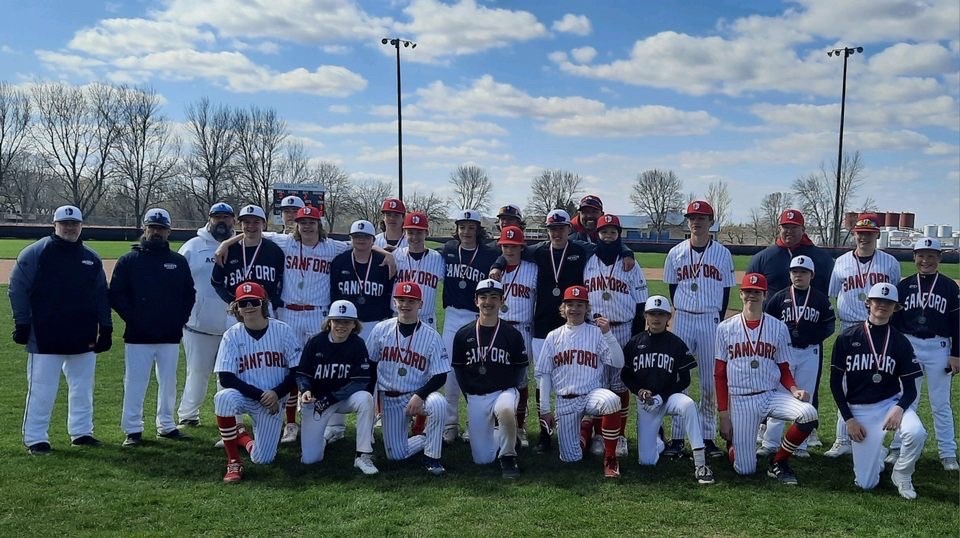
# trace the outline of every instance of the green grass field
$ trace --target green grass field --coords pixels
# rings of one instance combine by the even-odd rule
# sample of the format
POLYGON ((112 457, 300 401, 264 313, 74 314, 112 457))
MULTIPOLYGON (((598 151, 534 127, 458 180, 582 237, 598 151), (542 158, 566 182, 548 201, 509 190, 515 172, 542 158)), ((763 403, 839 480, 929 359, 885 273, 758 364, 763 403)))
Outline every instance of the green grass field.
MULTIPOLYGON (((665 535, 744 536, 772 535, 955 536, 960 525, 958 473, 944 473, 937 458, 928 403, 924 399, 919 410, 930 435, 914 479, 920 498, 914 502, 901 499, 885 473, 877 490, 862 493, 854 487, 851 459, 829 460, 816 449, 812 458, 793 462, 801 484, 798 488, 782 487, 762 472, 752 477, 737 477, 727 461, 712 461, 718 484, 699 487, 693 479, 691 461, 662 461, 654 468, 641 468, 635 460, 635 421, 628 428, 632 455, 621 462, 621 480, 603 480, 600 460, 590 457, 577 464, 560 464, 556 450, 547 455, 520 452, 522 478, 515 483, 503 483, 497 467, 471 464, 468 444, 460 443, 443 451, 449 475, 440 479, 428 477, 415 462, 390 463, 383 455, 378 429, 376 451, 380 475, 365 478, 352 468, 353 434, 328 448, 326 461, 310 467, 299 464, 297 445, 283 445, 273 466, 247 465, 244 483, 229 486, 220 483, 225 464, 223 450, 211 448, 217 436, 210 403, 205 407, 201 427, 187 431, 194 439, 181 442, 151 440, 138 449, 120 449, 123 435, 119 427, 123 371, 122 323, 117 320, 113 350, 98 357, 95 403, 96 434, 106 445, 95 449, 71 448, 66 430, 66 389, 63 383, 50 428, 55 454, 45 458, 28 457, 21 443, 20 431, 25 389, 25 352, 7 339, 12 327, 8 301, 0 312, 0 379, 4 379, 0 400, 8 411, 0 416, 0 485, 0 533, 5 536, 73 534, 84 535, 314 535, 559 536, 665 535)), ((832 442, 835 416, 825 376, 821 385, 821 437, 827 446, 832 442)), ((151 432, 156 391, 152 383, 145 403, 147 432, 151 432)), ((960 387, 953 386, 953 402, 960 402, 960 387)), ((534 432, 536 419, 528 416, 527 427, 534 432)), ((662 292, 663 283, 653 282, 652 290, 662 292)))

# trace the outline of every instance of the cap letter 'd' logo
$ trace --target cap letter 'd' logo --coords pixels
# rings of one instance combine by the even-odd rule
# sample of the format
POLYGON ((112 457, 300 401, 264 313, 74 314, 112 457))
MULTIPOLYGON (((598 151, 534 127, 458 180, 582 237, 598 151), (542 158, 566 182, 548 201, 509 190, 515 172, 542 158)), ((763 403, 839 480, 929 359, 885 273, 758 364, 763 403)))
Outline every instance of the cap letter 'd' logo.
POLYGON ((660 299, 655 299, 655 306, 662 306, 662 300, 660 299))
POLYGON ((397 206, 396 202, 394 201, 390 201, 389 206, 391 209, 395 209, 397 206))
POLYGON ((700 209, 700 205, 699 202, 695 202, 693 205, 693 209, 695 210, 699 210, 700 209))
POLYGON ((515 232, 512 230, 508 230, 507 234, 507 238, 510 239, 514 239, 515 235, 515 232))
POLYGON ((252 291, 252 287, 248 284, 246 285, 244 285, 244 287, 243 291, 246 293, 250 293, 252 291))
POLYGON ((341 304, 338 309, 340 314, 345 314, 347 310, 347 309, 346 305, 341 304))
POLYGON ((575 288, 573 291, 573 295, 578 297, 580 296, 580 292, 579 288, 575 288))
POLYGON ((750 283, 753 284, 757 284, 758 280, 759 279, 755 276, 751 276, 750 283))
POLYGON ((929 247, 930 246, 932 245, 932 241, 930 239, 926 239, 924 242, 924 245, 929 247))
POLYGON ((788 219, 794 219, 794 212, 790 211, 786 215, 788 219))
POLYGON ((65 212, 66 212, 67 215, 73 215, 73 209, 71 208, 66 208, 65 212))
POLYGON ((415 224, 420 224, 420 218, 419 216, 415 216, 412 218, 412 222, 415 224))
POLYGON ((884 285, 881 289, 882 293, 884 296, 888 296, 889 294, 889 286, 884 285))

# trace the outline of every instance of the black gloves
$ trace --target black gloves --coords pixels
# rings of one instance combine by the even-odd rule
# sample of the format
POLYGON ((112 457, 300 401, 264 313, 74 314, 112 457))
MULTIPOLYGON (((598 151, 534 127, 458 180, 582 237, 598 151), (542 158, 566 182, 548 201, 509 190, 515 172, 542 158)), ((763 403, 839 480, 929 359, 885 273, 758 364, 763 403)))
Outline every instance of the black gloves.
POLYGON ((12 338, 15 343, 23 345, 26 345, 28 342, 31 328, 30 324, 17 324, 14 329, 12 333, 12 338))

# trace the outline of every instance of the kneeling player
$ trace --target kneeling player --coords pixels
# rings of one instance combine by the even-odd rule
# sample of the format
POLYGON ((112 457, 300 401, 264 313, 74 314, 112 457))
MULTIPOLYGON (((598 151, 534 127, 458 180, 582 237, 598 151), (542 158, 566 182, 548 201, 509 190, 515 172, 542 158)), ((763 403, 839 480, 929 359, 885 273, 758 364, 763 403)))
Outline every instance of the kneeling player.
POLYGON ((479 319, 462 327, 454 337, 452 364, 461 388, 467 396, 468 429, 473 460, 478 464, 491 463, 499 455, 503 478, 514 479, 520 475, 516 461, 518 388, 526 385, 527 356, 523 336, 517 329, 499 318, 504 292, 502 283, 486 278, 478 283, 475 293, 475 303, 479 310, 479 319), (495 420, 499 427, 495 429, 495 420))
POLYGON ((739 293, 744 306, 743 312, 724 321, 718 326, 715 350, 717 354, 715 375, 721 434, 736 451, 731 451, 735 472, 742 475, 751 474, 756 470, 757 460, 754 445, 760 423, 766 416, 794 422, 785 434, 778 450, 772 457, 767 474, 784 484, 796 486, 797 480, 788 463, 790 456, 818 424, 817 410, 805 400, 810 399, 807 392, 797 387, 790 371, 785 349, 791 343, 787 327, 783 322, 763 312, 763 302, 766 296, 767 284, 765 276, 758 273, 749 273, 744 276, 739 293), (788 389, 789 393, 780 390, 779 384, 788 389))
POLYGON ((891 479, 902 497, 913 500, 918 496, 911 481, 927 435, 918 416, 911 406, 917 395, 916 380, 922 373, 909 340, 889 325, 889 320, 899 307, 897 287, 888 283, 877 283, 870 289, 866 303, 868 311, 868 321, 845 329, 835 342, 831 364, 830 387, 852 442, 855 484, 864 489, 872 489, 877 485, 884 463, 885 450, 883 446, 885 431, 900 432, 901 447, 891 473, 891 479))
POLYGON ((620 426, 620 398, 609 389, 601 388, 604 381, 604 366, 623 368, 623 353, 610 329, 609 321, 602 317, 595 318, 596 325, 584 323, 589 310, 588 291, 584 286, 571 286, 565 290, 559 312, 566 321, 564 325, 549 332, 536 359, 536 370, 540 391, 541 423, 550 429, 557 424, 561 461, 574 462, 582 459, 584 449, 589 446, 592 434, 592 417, 600 415, 604 449, 604 476, 615 479, 620 476, 616 450, 620 426), (556 392, 556 419, 551 411, 550 394, 556 392))
POLYGON ((367 341, 370 360, 377 363, 377 388, 381 399, 383 438, 388 460, 403 460, 423 450, 423 466, 429 474, 437 476, 445 475, 445 470, 441 462, 443 420, 447 404, 445 397, 437 391, 443 386, 451 365, 446 349, 438 332, 428 325, 421 323, 418 318, 422 302, 422 291, 415 282, 398 282, 393 291, 394 308, 397 317, 378 322, 367 341), (409 417, 426 416, 425 435, 408 436, 409 417))
POLYGON ((306 464, 322 461, 327 443, 324 433, 328 423, 334 414, 356 413, 356 455, 354 466, 367 475, 377 474, 378 470, 372 460, 373 427, 375 415, 373 394, 374 372, 365 344, 359 336, 362 327, 357 319, 357 309, 350 301, 338 300, 331 305, 329 314, 321 326, 321 332, 308 340, 304 347, 296 376, 300 397, 302 430, 301 434, 302 462, 306 464))
POLYGON ((222 389, 215 394, 214 401, 216 418, 228 459, 224 482, 237 482, 242 479, 243 469, 239 451, 241 445, 248 452, 253 463, 262 464, 271 463, 276 455, 284 420, 279 411, 283 407, 285 398, 295 385, 293 369, 297 366, 301 353, 299 341, 291 328, 281 321, 268 318, 267 294, 261 285, 253 282, 243 282, 237 288, 229 310, 241 323, 236 324, 225 332, 218 351, 215 367, 222 389), (253 424, 253 436, 237 426, 236 415, 249 414, 253 424))
POLYGON ((621 372, 623 382, 631 392, 637 395, 637 425, 639 464, 644 465, 655 465, 665 446, 658 433, 665 415, 682 416, 693 453, 695 476, 700 484, 714 484, 713 474, 706 462, 697 404, 683 392, 690 384, 690 370, 696 366, 695 359, 682 339, 666 330, 671 314, 671 307, 667 298, 662 296, 652 296, 645 303, 644 316, 647 329, 631 338, 624 348, 624 366, 621 372))

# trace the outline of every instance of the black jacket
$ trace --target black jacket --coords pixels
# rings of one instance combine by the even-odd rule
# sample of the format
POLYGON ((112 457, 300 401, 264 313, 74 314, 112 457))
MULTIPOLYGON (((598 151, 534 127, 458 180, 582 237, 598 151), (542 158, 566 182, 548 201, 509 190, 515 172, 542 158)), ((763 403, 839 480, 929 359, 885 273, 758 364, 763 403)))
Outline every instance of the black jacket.
POLYGON ((170 250, 168 242, 154 243, 144 241, 119 258, 113 272, 109 293, 111 306, 125 322, 124 342, 135 344, 180 343, 182 330, 188 319, 195 300, 194 284, 188 264, 183 256, 170 250))

